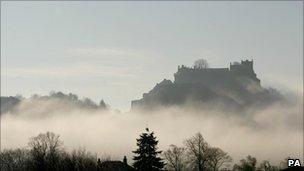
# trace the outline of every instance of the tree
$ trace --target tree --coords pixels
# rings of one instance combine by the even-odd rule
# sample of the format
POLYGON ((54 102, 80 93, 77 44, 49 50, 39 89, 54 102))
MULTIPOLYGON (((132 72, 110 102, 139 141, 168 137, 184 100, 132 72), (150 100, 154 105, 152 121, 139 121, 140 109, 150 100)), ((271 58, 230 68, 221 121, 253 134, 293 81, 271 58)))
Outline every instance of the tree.
POLYGON ((28 150, 24 149, 13 149, 15 150, 8 149, 10 150, 5 149, 0 151, 0 170, 29 170, 29 159, 28 150))
MULTIPOLYGON (((66 152, 62 146, 63 142, 59 139, 59 135, 49 132, 39 135, 30 139, 29 145, 30 149, 4 149, 0 151, 0 170, 8 170, 21 171, 25 170, 38 171, 53 171, 74 170, 78 171, 85 170, 96 171, 100 169, 97 163, 97 154, 92 154, 84 149, 80 149, 70 152, 66 152)), ((100 160, 104 162, 104 159, 100 160)))
POLYGON ((107 105, 105 103, 103 99, 102 99, 99 104, 99 108, 106 109, 107 109, 107 105))
POLYGON ((248 158, 240 160, 240 164, 235 164, 233 168, 233 171, 254 171, 256 170, 256 166, 257 160, 256 158, 249 155, 249 156, 246 157, 248 158))
POLYGON ((287 158, 283 158, 285 159, 281 161, 279 165, 280 170, 282 170, 288 168, 288 159, 292 158, 290 157, 285 157, 287 158))
POLYGON ((162 152, 157 150, 157 146, 158 142, 155 136, 154 137, 154 132, 149 132, 149 128, 146 128, 146 132, 141 134, 139 139, 137 139, 137 143, 138 149, 134 151, 135 155, 133 158, 134 162, 133 165, 136 170, 143 171, 158 171, 162 169, 164 165, 161 158, 157 156, 162 152))
POLYGON ((232 162, 232 157, 231 157, 225 152, 221 149, 219 148, 211 147, 209 150, 209 161, 208 159, 207 164, 209 169, 208 170, 216 171, 220 169, 221 167, 230 162, 232 162))
POLYGON ((74 170, 95 170, 95 169, 97 166, 97 156, 92 154, 89 152, 84 148, 80 148, 80 149, 75 150, 74 149, 70 155, 70 164, 74 170))
POLYGON ((193 68, 196 69, 202 69, 209 68, 209 64, 208 64, 207 60, 203 59, 199 59, 195 61, 193 65, 193 68))
POLYGON ((95 104, 95 102, 88 98, 84 98, 83 101, 83 103, 84 107, 95 108, 99 107, 95 104))
POLYGON ((180 171, 184 170, 185 166, 185 148, 174 146, 176 145, 170 145, 169 149, 166 151, 165 151, 163 155, 164 157, 167 162, 167 167, 168 165, 169 169, 172 169, 176 171, 180 171))
POLYGON ((191 138, 185 141, 185 146, 186 144, 188 158, 192 164, 193 165, 193 169, 198 169, 196 170, 201 171, 206 170, 207 164, 207 162, 209 158, 209 146, 207 142, 206 142, 200 132, 196 134, 191 138))
POLYGON ((260 165, 257 169, 259 171, 279 171, 280 170, 279 167, 271 165, 270 162, 271 161, 265 160, 263 161, 262 161, 260 165))
POLYGON ((31 148, 30 152, 32 158, 34 170, 55 170, 56 165, 60 164, 59 163, 59 158, 62 144, 63 144, 61 140, 59 139, 59 135, 57 135, 51 132, 48 132, 44 134, 40 134, 36 137, 31 138, 29 144, 31 148))

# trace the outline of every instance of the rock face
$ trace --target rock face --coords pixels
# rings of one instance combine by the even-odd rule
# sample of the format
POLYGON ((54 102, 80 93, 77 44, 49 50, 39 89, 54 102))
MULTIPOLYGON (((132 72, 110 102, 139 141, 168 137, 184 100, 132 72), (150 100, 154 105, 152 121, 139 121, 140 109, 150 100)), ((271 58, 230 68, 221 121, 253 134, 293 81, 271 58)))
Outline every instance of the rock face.
POLYGON ((245 106, 262 102, 262 103, 271 101, 279 96, 277 92, 273 90, 268 90, 261 87, 260 82, 253 69, 253 61, 244 60, 239 63, 238 62, 230 63, 230 68, 194 68, 183 66, 178 66, 178 70, 174 75, 174 82, 165 79, 156 85, 152 90, 147 93, 144 93, 142 99, 132 101, 131 106, 132 110, 137 109, 149 109, 162 106, 175 105, 179 105, 184 104, 190 100, 191 102, 215 103, 224 104, 233 107, 241 108, 245 106))

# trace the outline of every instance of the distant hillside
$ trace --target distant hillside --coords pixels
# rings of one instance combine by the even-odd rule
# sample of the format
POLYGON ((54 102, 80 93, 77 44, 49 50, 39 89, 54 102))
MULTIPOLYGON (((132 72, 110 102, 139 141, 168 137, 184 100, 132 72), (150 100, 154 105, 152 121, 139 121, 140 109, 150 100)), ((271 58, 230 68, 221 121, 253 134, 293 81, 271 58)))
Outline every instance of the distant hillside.
POLYGON ((1 97, 1 114, 8 112, 12 112, 21 109, 26 111, 28 108, 28 106, 32 108, 38 108, 42 106, 42 104, 45 108, 45 110, 62 110, 64 109, 58 109, 57 105, 58 106, 64 106, 65 108, 64 110, 69 109, 73 109, 74 107, 88 109, 108 109, 109 106, 102 100, 101 100, 99 104, 97 104, 89 98, 85 98, 79 99, 77 95, 71 93, 67 94, 65 94, 59 91, 60 92, 52 92, 48 95, 43 96, 37 95, 33 95, 33 96, 29 98, 18 97, 1 97), (55 104, 60 104, 58 105, 55 104))
POLYGON ((19 104, 21 100, 20 99, 15 97, 10 96, 8 97, 1 97, 0 102, 1 100, 1 112, 0 114, 5 113, 11 111, 15 108, 15 106, 19 104))
POLYGON ((144 93, 142 99, 132 101, 131 106, 132 110, 143 109, 150 109, 163 106, 178 105, 182 105, 187 103, 204 104, 208 105, 211 104, 216 107, 220 105, 230 108, 240 109, 255 105, 266 105, 275 101, 282 99, 281 95, 274 89, 266 89, 260 86, 260 82, 253 69, 253 61, 244 60, 246 61, 237 62, 230 64, 230 68, 211 68, 195 67, 178 66, 178 71, 174 75, 174 82, 165 79, 156 85, 152 90, 147 93, 144 93))

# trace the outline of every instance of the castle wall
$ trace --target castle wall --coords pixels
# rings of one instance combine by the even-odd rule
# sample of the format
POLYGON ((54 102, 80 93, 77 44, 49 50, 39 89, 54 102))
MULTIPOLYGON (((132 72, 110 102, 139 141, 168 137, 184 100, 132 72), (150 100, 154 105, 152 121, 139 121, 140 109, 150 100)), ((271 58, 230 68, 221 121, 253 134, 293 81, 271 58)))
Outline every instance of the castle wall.
POLYGON ((233 78, 228 68, 211 68, 213 69, 209 69, 191 70, 193 69, 187 70, 181 69, 174 75, 175 81, 174 79, 174 83, 179 84, 202 84, 208 86, 224 86, 232 83, 233 78))
POLYGON ((179 84, 197 84, 195 83, 203 84, 207 86, 216 87, 229 87, 236 85, 236 80, 241 77, 248 79, 250 79, 260 85, 260 81, 256 76, 253 69, 253 61, 246 60, 242 60, 241 63, 230 64, 230 68, 212 68, 198 69, 186 67, 182 65, 181 67, 178 67, 178 72, 173 75, 175 79, 174 83, 179 84))

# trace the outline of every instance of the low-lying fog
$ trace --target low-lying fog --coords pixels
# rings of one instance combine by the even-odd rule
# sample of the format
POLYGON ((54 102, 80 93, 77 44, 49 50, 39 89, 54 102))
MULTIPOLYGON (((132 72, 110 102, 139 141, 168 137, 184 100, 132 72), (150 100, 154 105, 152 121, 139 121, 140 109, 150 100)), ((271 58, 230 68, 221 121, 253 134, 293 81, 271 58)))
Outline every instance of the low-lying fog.
POLYGON ((16 112, 1 114, 1 148, 12 148, 27 147, 29 138, 45 132, 50 131, 60 135, 66 149, 70 150, 75 148, 84 147, 93 153, 97 153, 98 157, 109 156, 113 159, 122 159, 125 154, 130 161, 133 155, 132 151, 136 149, 136 140, 143 131, 147 127, 154 131, 159 141, 159 148, 163 150, 167 149, 170 144, 183 145, 184 140, 188 138, 200 131, 210 145, 219 147, 230 154, 236 162, 250 154, 257 157, 258 161, 269 159, 277 164, 280 161, 289 156, 303 159, 303 101, 301 95, 294 103, 289 105, 275 104, 261 110, 248 110, 247 114, 243 113, 225 113, 224 111, 206 110, 192 110, 186 107, 173 107, 167 108, 153 112, 119 112, 112 110, 91 110, 68 105, 59 100, 25 100, 21 102, 16 112))

